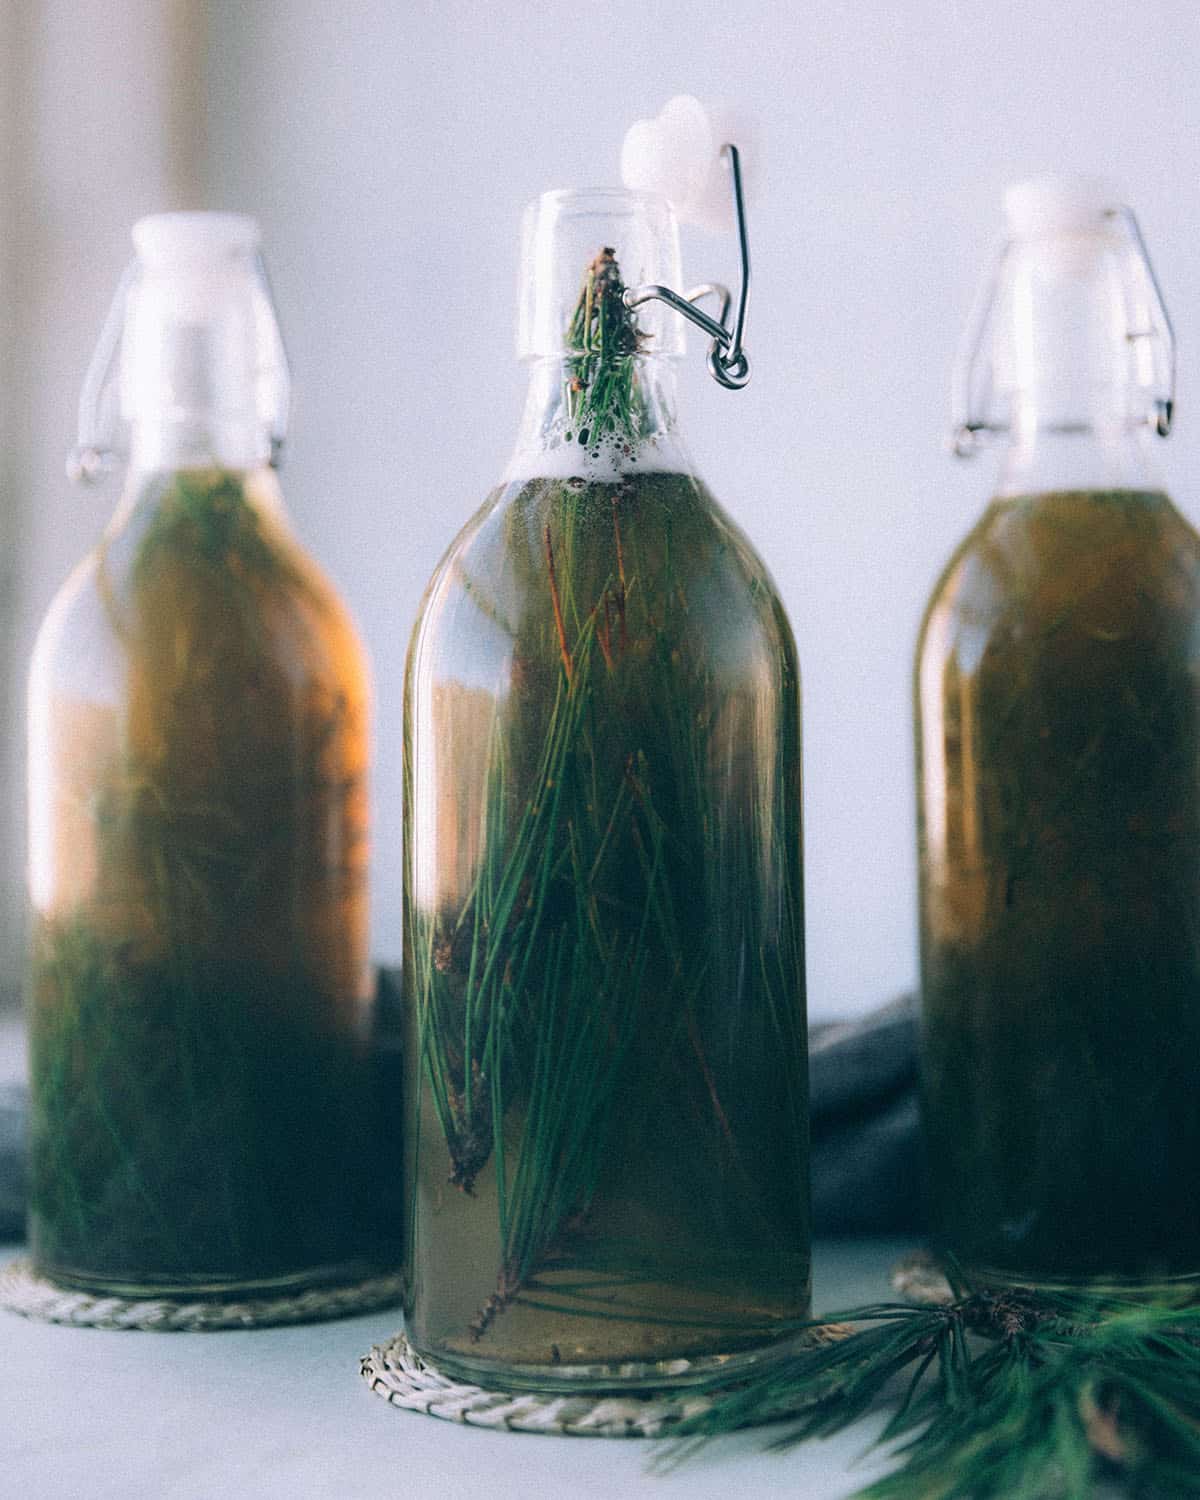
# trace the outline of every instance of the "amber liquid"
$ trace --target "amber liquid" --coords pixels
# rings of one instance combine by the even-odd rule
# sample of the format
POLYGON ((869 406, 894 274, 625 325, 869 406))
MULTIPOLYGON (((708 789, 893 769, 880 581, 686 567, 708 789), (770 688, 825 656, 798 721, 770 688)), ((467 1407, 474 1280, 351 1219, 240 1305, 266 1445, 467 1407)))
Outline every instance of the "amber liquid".
POLYGON ((1200 542, 1161 492, 1051 492, 996 502, 950 564, 926 614, 918 660, 924 1028, 923 1092, 932 1206, 940 1239, 967 1267, 1002 1278, 1060 1280, 1188 1276, 1200 1272, 1200 1094, 1195 1075, 1200 1046, 1200 542))
POLYGON ((374 1085, 367 986, 367 686, 361 648, 335 593, 238 475, 193 472, 168 481, 150 520, 111 540, 73 584, 35 691, 35 752, 42 760, 35 825, 35 922, 30 1031, 33 1118, 31 1244, 40 1270, 88 1289, 141 1292, 179 1288, 222 1291, 344 1277, 386 1257, 386 1229, 371 1208, 382 1174, 368 1128, 374 1085), (109 681, 93 670, 88 694, 73 661, 108 663, 109 681))

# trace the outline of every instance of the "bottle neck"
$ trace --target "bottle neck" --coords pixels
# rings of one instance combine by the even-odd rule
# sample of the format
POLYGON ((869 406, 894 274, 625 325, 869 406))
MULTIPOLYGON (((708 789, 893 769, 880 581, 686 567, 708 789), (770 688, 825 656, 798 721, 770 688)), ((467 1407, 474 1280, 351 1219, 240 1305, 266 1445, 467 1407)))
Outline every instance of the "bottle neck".
POLYGON ((1009 257, 1006 314, 1001 329, 997 373, 1006 392, 1008 445, 1002 469, 1001 492, 1010 494, 1050 489, 1153 488, 1149 419, 1152 407, 1140 378, 1130 334, 1131 283, 1127 250, 1108 232, 1045 234, 1014 245, 1009 257))
POLYGON ((253 470, 267 465, 270 446, 260 420, 254 415, 228 418, 200 417, 143 419, 130 424, 129 468, 134 474, 193 469, 253 470))
POLYGON ((1002 460, 997 493, 1007 496, 1066 490, 1154 490, 1162 487, 1151 454, 1151 438, 1147 429, 1118 424, 1055 426, 1038 423, 1016 427, 1002 460))
POLYGON ((529 387, 514 453, 509 465, 506 478, 565 477, 604 480, 640 470, 684 472, 692 468, 677 429, 675 363, 670 357, 637 354, 613 357, 569 354, 558 357, 543 357, 531 362, 529 387))
POLYGON ((107 544, 135 550, 141 537, 166 505, 173 505, 184 492, 190 509, 210 501, 224 509, 228 508, 231 481, 240 500, 275 528, 290 534, 290 522, 275 468, 260 458, 241 461, 245 455, 230 449, 222 457, 211 442, 202 452, 198 444, 189 453, 180 445, 167 441, 157 427, 133 448, 117 508, 106 530, 107 544))
POLYGON ((119 364, 119 412, 128 424, 131 467, 138 471, 209 468, 249 470, 270 459, 272 442, 286 399, 286 380, 279 372, 278 329, 256 264, 246 254, 139 266, 124 307, 119 364))

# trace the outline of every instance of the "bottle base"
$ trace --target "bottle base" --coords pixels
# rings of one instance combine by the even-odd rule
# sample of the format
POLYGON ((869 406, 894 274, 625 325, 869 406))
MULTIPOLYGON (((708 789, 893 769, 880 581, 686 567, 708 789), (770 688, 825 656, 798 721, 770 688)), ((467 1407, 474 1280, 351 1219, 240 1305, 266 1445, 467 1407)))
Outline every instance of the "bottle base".
POLYGON ((206 1301, 284 1297, 316 1289, 350 1285, 366 1279, 395 1272, 396 1266, 384 1260, 359 1259, 268 1276, 241 1276, 229 1273, 160 1276, 103 1274, 45 1263, 34 1257, 31 1264, 35 1274, 66 1289, 96 1296, 140 1300, 152 1299, 206 1301))
POLYGON ((1102 1297, 1150 1297, 1167 1293, 1177 1296, 1192 1289, 1200 1296, 1200 1270, 1189 1272, 1157 1272, 1150 1269, 1141 1274, 1116 1274, 1097 1272, 1066 1273, 1060 1270, 1051 1272, 1019 1271, 959 1259, 956 1263, 961 1276, 974 1288, 999 1291, 1020 1291, 1060 1293, 1092 1293, 1102 1297))
POLYGON ((408 1335, 413 1351, 442 1374, 491 1390, 510 1390, 553 1393, 665 1392, 711 1381, 715 1375, 733 1379, 786 1358, 811 1342, 811 1329, 800 1329, 766 1345, 724 1353, 710 1353, 640 1361, 535 1364, 476 1358, 452 1349, 423 1349, 408 1335))

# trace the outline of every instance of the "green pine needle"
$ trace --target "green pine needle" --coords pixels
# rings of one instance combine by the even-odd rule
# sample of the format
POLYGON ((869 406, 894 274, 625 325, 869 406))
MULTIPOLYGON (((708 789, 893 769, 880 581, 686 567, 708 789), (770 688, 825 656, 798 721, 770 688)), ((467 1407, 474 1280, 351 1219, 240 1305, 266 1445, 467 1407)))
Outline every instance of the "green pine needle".
MULTIPOLYGON (((412 1219, 430 1238, 413 1260, 442 1272, 445 1240, 473 1278, 478 1302, 428 1335, 431 1344, 476 1358, 556 1364, 555 1349, 587 1347, 589 1362, 728 1352, 730 1341, 766 1341, 807 1305, 801 1172, 806 1122, 801 1020, 796 991, 801 954, 791 814, 792 715, 762 745, 770 773, 732 783, 721 769, 740 702, 737 689, 721 688, 705 624, 689 610, 688 589, 699 579, 708 597, 730 598, 752 564, 733 553, 688 477, 646 472, 616 483, 541 479, 510 493, 492 553, 472 560, 477 597, 492 589, 513 636, 511 689, 470 707, 479 756, 458 796, 477 799, 471 830, 479 856, 462 888, 433 903, 408 903, 408 948, 417 1118, 427 1119, 409 1188, 458 1189, 454 1242, 414 1190, 412 1219), (737 1047, 720 1050, 731 1007, 750 1018, 737 1047), (706 1186, 685 1204, 672 1194, 682 1172, 706 1186)), ((759 724, 791 697, 790 658, 780 651, 777 681, 754 693, 759 724)), ((743 616, 747 630, 772 630, 753 594, 743 616)))
POLYGON ((623 303, 625 288, 613 249, 602 248, 587 267, 580 296, 567 331, 567 347, 572 352, 566 363, 566 408, 573 435, 583 447, 595 447, 601 439, 610 438, 636 443, 643 413, 635 356, 641 351, 643 342, 634 312, 623 303))
POLYGON ((1157 1289, 1153 1294, 1031 1290, 996 1292, 959 1285, 951 1302, 933 1309, 887 1302, 834 1315, 856 1329, 838 1341, 806 1348, 732 1386, 710 1385, 705 1406, 673 1429, 667 1462, 679 1461, 709 1439, 756 1422, 784 1420, 770 1441, 779 1450, 845 1429, 890 1398, 900 1401, 878 1442, 892 1448, 898 1468, 860 1492, 860 1500, 1089 1500, 1103 1479, 1136 1500, 1170 1500, 1200 1494, 1200 1310, 1190 1290, 1157 1289))
POLYGON ((73 747, 55 789, 73 860, 96 865, 89 883, 66 879, 34 921, 29 1013, 31 1064, 31 1246, 41 1268, 92 1288, 135 1288, 272 1278, 347 1263, 371 1242, 363 1224, 379 1217, 372 1195, 381 1175, 360 1101, 372 1071, 338 963, 343 945, 308 935, 333 931, 360 896, 363 852, 352 840, 361 785, 354 768, 357 715, 324 651, 327 605, 234 471, 180 471, 143 495, 144 531, 131 526, 132 558, 124 561, 125 534, 101 548, 96 581, 122 652, 121 708, 55 697, 56 739, 73 747))

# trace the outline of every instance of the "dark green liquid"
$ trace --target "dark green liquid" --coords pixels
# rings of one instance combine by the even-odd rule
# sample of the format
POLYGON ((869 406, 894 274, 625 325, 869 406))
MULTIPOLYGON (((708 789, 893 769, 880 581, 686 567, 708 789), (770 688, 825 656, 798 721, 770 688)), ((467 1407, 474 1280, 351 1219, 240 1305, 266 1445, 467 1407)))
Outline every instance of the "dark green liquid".
POLYGON ((409 1194, 412 1208, 408 1329, 418 1347, 457 1367, 552 1383, 580 1367, 636 1364, 758 1350, 783 1336, 809 1306, 806 1083, 803 1004, 798 687, 792 636, 761 564, 706 494, 685 476, 646 473, 615 484, 539 480, 498 492, 455 545, 432 584, 409 658, 406 993, 411 1007, 409 1194))
POLYGON ((67 604, 35 675, 35 751, 42 766, 34 821, 35 929, 29 1012, 32 1121, 30 1244, 40 1270, 90 1290, 149 1294, 174 1288, 218 1292, 355 1275, 387 1255, 387 1216, 375 1202, 382 1176, 371 1120, 375 1094, 366 987, 366 690, 360 650, 335 596, 266 509, 248 501, 241 477, 212 471, 160 478, 127 530, 110 540, 67 604), (99 662, 81 679, 74 662, 99 662))
POLYGON ((925 1120, 934 1217, 941 1239, 967 1266, 1017 1277, 1061 1279, 1175 1276, 1200 1273, 1200 549, 1195 535, 1161 493, 1064 491, 996 503, 955 557, 936 592, 923 628, 917 683, 923 797, 921 822, 925 1120))
POLYGON ((185 953, 167 967, 140 963, 81 923, 66 931, 40 924, 31 1056, 34 1116, 30 1242, 39 1267, 58 1279, 97 1291, 203 1290, 363 1273, 379 1251, 375 1203, 381 1175, 364 1119, 376 1101, 367 1042, 329 1020, 330 1000, 303 974, 185 953))

